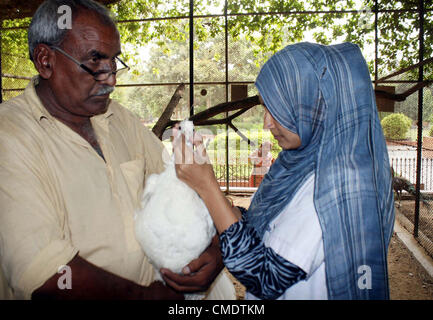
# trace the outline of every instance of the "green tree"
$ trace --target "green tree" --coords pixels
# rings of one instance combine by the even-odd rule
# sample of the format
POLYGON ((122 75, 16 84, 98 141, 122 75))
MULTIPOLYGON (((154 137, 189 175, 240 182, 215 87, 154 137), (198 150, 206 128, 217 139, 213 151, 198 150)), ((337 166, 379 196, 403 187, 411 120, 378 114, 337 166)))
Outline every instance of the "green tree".
POLYGON ((399 113, 395 113, 385 117, 381 122, 381 123, 385 137, 389 139, 401 140, 406 138, 409 129, 411 128, 412 120, 403 114, 399 113))
MULTIPOLYGON (((258 0, 227 0, 228 30, 230 41, 234 42, 244 38, 249 44, 253 62, 258 69, 267 58, 287 44, 301 41, 309 34, 315 42, 327 44, 335 42, 350 41, 358 44, 362 49, 372 45, 374 41, 373 9, 376 1, 370 0, 295 0, 291 1, 281 0, 264 1, 258 0), (293 11, 322 11, 322 13, 279 14, 293 11), (349 13, 340 13, 341 10, 352 11, 349 13), (334 13, 324 13, 331 9, 334 13)), ((142 48, 151 42, 160 47, 164 53, 170 51, 169 44, 173 42, 183 43, 188 48, 189 32, 189 23, 187 18, 190 4, 189 0, 122 0, 110 6, 118 20, 126 60, 132 65, 142 64, 139 53, 142 48), (124 21, 138 18, 140 22, 128 23, 124 21), (150 21, 151 17, 159 20, 150 21)), ((418 0, 378 0, 380 10, 409 9, 405 13, 389 11, 378 15, 379 45, 379 76, 413 64, 418 63, 418 40, 419 20, 417 10, 418 0)), ((27 76, 35 73, 30 62, 23 68, 23 63, 18 61, 17 56, 27 57, 27 48, 25 30, 4 30, 2 34, 2 62, 3 72, 15 72, 19 66, 27 76), (4 56, 9 55, 10 59, 4 56)), ((225 31, 224 18, 200 18, 195 20, 194 29, 194 41, 195 57, 199 57, 200 47, 210 39, 216 39, 225 31)), ((432 57, 433 45, 433 17, 431 1, 424 1, 428 7, 425 15, 424 34, 425 57, 432 57)), ((220 0, 194 1, 194 15, 216 14, 224 13, 224 1, 220 0)), ((7 28, 28 25, 30 19, 2 21, 2 26, 7 28)), ((433 63, 424 68, 425 78, 432 78, 433 63)), ((404 79, 417 79, 417 69, 404 75, 404 79)), ((373 58, 369 57, 368 61, 370 70, 374 70, 373 58)), ((155 77, 163 71, 157 68, 150 73, 155 77)), ((213 57, 223 63, 221 54, 213 57)), ((185 61, 189 60, 189 54, 184 54, 185 61)), ((4 88, 14 85, 6 82, 4 88)), ((186 79, 184 70, 182 79, 186 79)))

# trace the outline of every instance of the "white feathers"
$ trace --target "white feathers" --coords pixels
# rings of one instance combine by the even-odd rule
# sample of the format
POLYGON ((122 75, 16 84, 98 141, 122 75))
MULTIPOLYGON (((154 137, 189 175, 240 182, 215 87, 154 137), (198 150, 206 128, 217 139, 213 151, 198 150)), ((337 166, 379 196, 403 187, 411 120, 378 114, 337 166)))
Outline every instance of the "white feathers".
MULTIPOLYGON (((204 203, 194 190, 177 178, 173 157, 161 174, 153 174, 147 179, 141 202, 142 209, 136 213, 136 238, 153 265, 158 270, 162 267, 170 269, 174 272, 180 273, 183 267, 196 258, 207 248, 216 232, 213 222, 204 203)), ((191 121, 182 121, 181 126, 182 132, 185 132, 187 142, 192 143, 193 126, 191 121)))
MULTIPOLYGON (((170 162, 166 164, 165 170, 160 174, 153 174, 147 179, 141 202, 142 209, 136 212, 135 219, 135 230, 136 238, 152 264, 158 270, 163 267, 177 273, 181 273, 182 268, 195 259, 207 248, 216 232, 212 219, 204 203, 197 193, 186 184, 177 178, 173 157, 170 162)), ((217 299, 234 299, 234 290, 233 285, 224 273, 218 278, 213 287, 219 287, 216 291, 221 292, 217 299)), ((181 123, 181 130, 185 135, 187 144, 193 143, 193 126, 191 121, 185 121, 181 123)), ((162 279, 158 273, 157 278, 162 279)), ((191 294, 188 298, 192 299, 191 294)), ((202 294, 199 298, 203 298, 202 294)))
POLYGON ((174 272, 180 273, 183 267, 196 258, 207 248, 216 232, 211 218, 205 205, 196 192, 177 178, 173 161, 169 162, 162 173, 151 175, 147 180, 142 199, 142 209, 136 213, 136 219, 135 223, 136 237, 141 246, 153 265, 158 270, 162 267, 170 269, 174 272))
POLYGON ((194 122, 185 120, 186 121, 182 121, 180 126, 181 132, 182 133, 185 135, 185 140, 187 145, 192 146, 193 140, 193 136, 194 130, 193 132, 194 127, 193 123, 194 122))

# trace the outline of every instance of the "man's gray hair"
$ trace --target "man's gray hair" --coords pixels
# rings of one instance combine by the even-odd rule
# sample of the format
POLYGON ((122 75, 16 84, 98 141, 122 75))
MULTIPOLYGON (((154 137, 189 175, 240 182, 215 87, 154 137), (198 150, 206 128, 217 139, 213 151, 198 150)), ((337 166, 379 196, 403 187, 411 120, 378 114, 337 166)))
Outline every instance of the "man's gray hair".
POLYGON ((35 47, 39 44, 45 44, 51 46, 60 46, 69 30, 66 28, 60 28, 58 24, 59 17, 63 14, 58 12, 60 6, 66 5, 71 9, 72 21, 75 19, 80 10, 90 10, 96 13, 100 18, 102 22, 115 27, 115 21, 110 11, 104 6, 92 0, 47 0, 41 4, 35 13, 30 24, 28 32, 28 41, 30 58, 33 62, 33 54, 35 47))

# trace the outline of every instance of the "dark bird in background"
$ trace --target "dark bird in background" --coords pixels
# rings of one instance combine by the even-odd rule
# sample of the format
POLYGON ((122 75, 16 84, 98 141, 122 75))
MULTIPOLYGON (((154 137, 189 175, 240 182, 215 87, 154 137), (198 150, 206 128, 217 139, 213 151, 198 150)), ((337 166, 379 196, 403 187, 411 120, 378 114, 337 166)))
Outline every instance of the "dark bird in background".
MULTIPOLYGON (((395 174, 393 169, 391 166, 392 179, 392 183, 393 189, 396 193, 398 198, 399 204, 399 208, 401 204, 401 195, 403 190, 407 191, 409 193, 414 196, 416 196, 416 189, 414 185, 408 180, 402 177, 395 176, 395 174)), ((426 200, 430 199, 426 196, 420 193, 420 199, 425 205, 430 206, 429 202, 426 200)))

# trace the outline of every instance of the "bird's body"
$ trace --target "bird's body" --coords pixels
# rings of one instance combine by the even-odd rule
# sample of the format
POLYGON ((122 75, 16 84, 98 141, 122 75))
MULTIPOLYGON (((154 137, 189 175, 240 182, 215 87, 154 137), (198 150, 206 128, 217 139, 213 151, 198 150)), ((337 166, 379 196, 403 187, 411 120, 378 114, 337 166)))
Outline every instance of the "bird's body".
MULTIPOLYGON (((193 260, 199 257, 202 252, 209 246, 216 232, 213 222, 206 206, 198 194, 185 183, 178 179, 175 169, 174 157, 170 159, 162 173, 149 176, 142 195, 141 208, 135 215, 135 232, 136 238, 157 272, 156 279, 163 280, 158 271, 161 268, 167 268, 176 273, 181 273, 182 269, 193 260)), ((233 285, 226 274, 222 272, 215 281, 210 292, 211 299, 235 299, 235 293, 233 285)), ((186 295, 187 299, 202 299, 205 294, 186 295)), ((190 135, 186 135, 187 141, 192 141, 192 131, 190 135)), ((183 127, 193 130, 192 123, 183 127)))
MULTIPOLYGON (((414 185, 408 180, 402 177, 395 176, 394 170, 391 167, 392 177, 392 183, 393 189, 396 193, 399 201, 399 206, 401 203, 401 195, 404 190, 414 196, 416 196, 416 189, 414 185)), ((420 199, 424 204, 429 205, 427 198, 420 193, 420 199)))
POLYGON ((163 267, 178 273, 192 260, 197 258, 209 245, 216 231, 211 218, 205 205, 198 194, 177 178, 173 161, 167 164, 165 171, 160 174, 151 175, 147 180, 142 199, 142 209, 136 213, 136 237, 151 262, 157 270, 163 267))

